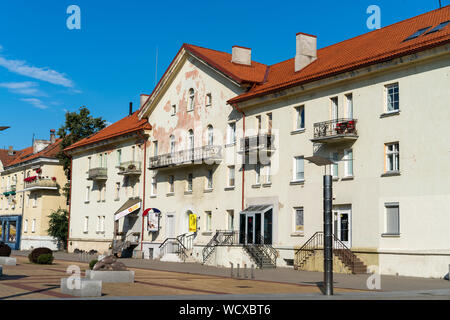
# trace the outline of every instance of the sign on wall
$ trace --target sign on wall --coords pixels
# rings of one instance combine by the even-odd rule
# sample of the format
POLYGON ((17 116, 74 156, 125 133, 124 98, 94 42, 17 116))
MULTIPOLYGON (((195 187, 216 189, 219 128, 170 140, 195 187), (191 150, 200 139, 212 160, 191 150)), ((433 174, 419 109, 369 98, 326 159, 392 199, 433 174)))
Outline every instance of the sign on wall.
POLYGON ((197 218, 196 214, 190 214, 189 217, 189 232, 196 232, 197 230, 197 218))
POLYGON ((130 213, 135 211, 139 209, 141 206, 140 201, 132 206, 120 212, 115 215, 115 221, 129 214, 130 213))
POLYGON ((151 232, 155 232, 159 231, 159 224, 158 226, 159 220, 159 215, 157 211, 159 211, 160 210, 155 210, 153 209, 149 211, 148 216, 147 230, 151 232))

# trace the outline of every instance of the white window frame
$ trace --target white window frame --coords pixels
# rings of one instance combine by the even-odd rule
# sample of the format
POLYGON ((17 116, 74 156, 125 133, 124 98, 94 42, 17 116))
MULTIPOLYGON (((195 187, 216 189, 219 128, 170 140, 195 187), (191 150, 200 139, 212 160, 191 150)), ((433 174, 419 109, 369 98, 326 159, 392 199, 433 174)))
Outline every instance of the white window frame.
POLYGON ((385 171, 386 173, 393 172, 399 172, 400 170, 400 157, 399 152, 400 154, 399 147, 399 142, 394 142, 392 143, 386 143, 385 146, 385 167, 386 165, 385 171), (389 149, 392 145, 393 149, 394 150, 389 150, 389 149), (392 163, 392 170, 390 169, 391 161, 392 163), (391 159, 391 154, 392 156, 392 160, 391 159))
POLYGON ((349 94, 345 94, 346 104, 346 117, 349 119, 353 119, 353 94, 351 93, 347 93, 349 94))
POLYGON ((193 111, 195 106, 195 90, 192 88, 190 88, 189 91, 188 110, 186 111, 193 111))
POLYGON ((399 93, 399 83, 397 82, 385 85, 385 112, 388 113, 394 113, 399 112, 400 108, 399 93), (390 93, 390 90, 394 90, 394 92, 390 93), (395 92, 395 87, 397 90, 397 92, 395 92), (394 104, 397 103, 397 105, 394 104))
POLYGON ((292 181, 295 182, 303 182, 304 180, 305 171, 304 160, 304 156, 295 156, 293 159, 293 174, 292 181), (298 179, 297 176, 298 171, 299 173, 297 166, 297 159, 302 159, 303 161, 303 177, 302 179, 298 179))
POLYGON ((304 232, 304 207, 300 206, 293 208, 293 228, 292 232, 298 234, 303 234, 304 232), (302 212, 303 224, 301 227, 301 229, 297 230, 297 210, 301 210, 302 212))
POLYGON ((336 163, 334 163, 331 165, 332 169, 332 177, 334 178, 338 178, 339 176, 339 153, 335 152, 332 152, 331 155, 331 159, 336 163))
POLYGON ((398 202, 389 202, 385 204, 384 208, 385 212, 385 231, 384 235, 388 235, 399 236, 400 234, 400 207, 398 202), (397 208, 397 230, 390 230, 388 212, 388 208, 397 208))
POLYGON ((31 232, 34 233, 36 232, 36 219, 33 219, 32 221, 31 232))
POLYGON ((168 178, 168 193, 174 193, 174 185, 175 179, 174 175, 169 175, 168 178))
POLYGON ((261 184, 261 165, 259 162, 255 164, 255 184, 257 185, 261 184))
POLYGON ((84 216, 83 227, 83 233, 88 233, 89 229, 89 216, 84 216))
POLYGON ((235 167, 233 164, 232 166, 228 166, 227 184, 228 187, 235 187, 235 167), (232 184, 229 182, 233 181, 233 183, 232 184))
POLYGON ((121 184, 120 182, 116 182, 115 185, 115 199, 113 199, 117 201, 120 200, 120 196, 121 184))
POLYGON ((265 167, 265 176, 264 174, 265 182, 263 183, 267 184, 271 184, 271 164, 269 163, 263 167, 265 167))
POLYGON ((25 219, 24 224, 24 228, 23 226, 24 232, 25 233, 29 232, 28 231, 28 219, 25 219))
POLYGON ((206 182, 206 190, 212 190, 214 186, 213 183, 213 170, 208 170, 206 182))
POLYGON ((345 177, 352 177, 354 176, 354 172, 353 153, 353 149, 349 148, 350 149, 344 149, 345 168, 345 173, 344 171, 345 177), (350 169, 351 167, 351 171, 350 169))
POLYGON ((157 194, 157 179, 155 175, 150 179, 152 180, 151 183, 151 196, 156 196, 157 194))
POLYGON ((90 201, 90 191, 91 187, 89 186, 87 186, 86 189, 85 199, 85 203, 89 203, 90 201))
POLYGON ((227 210, 227 229, 230 230, 234 230, 234 210, 227 210))
POLYGON ((301 131, 305 129, 305 107, 306 106, 303 105, 295 107, 295 112, 294 127, 294 131, 301 131))
POLYGON ((206 106, 211 106, 212 104, 212 95, 211 93, 207 93, 206 96, 206 106))
POLYGON ((234 121, 228 123, 227 143, 228 144, 235 144, 236 142, 236 122, 234 121))
POLYGON ((192 192, 193 190, 193 173, 188 173, 186 187, 186 191, 188 192, 192 192))
POLYGON ((212 211, 205 211, 205 231, 210 232, 212 231, 212 211))

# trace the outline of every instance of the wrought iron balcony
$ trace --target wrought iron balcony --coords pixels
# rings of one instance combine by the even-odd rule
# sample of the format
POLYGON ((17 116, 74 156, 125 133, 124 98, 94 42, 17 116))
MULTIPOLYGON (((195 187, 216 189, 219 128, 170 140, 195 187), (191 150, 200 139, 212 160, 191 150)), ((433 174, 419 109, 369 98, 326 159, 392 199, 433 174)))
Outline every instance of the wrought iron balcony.
POLYGON ((358 138, 356 125, 357 121, 356 119, 342 118, 316 123, 314 125, 314 138, 310 141, 321 143, 330 143, 346 141, 351 140, 355 140, 358 138))
POLYGON ((139 161, 128 161, 124 162, 121 162, 119 166, 118 165, 119 170, 118 174, 121 175, 140 175, 142 170, 141 169, 141 162, 139 161))
POLYGON ((27 182, 25 182, 24 191, 35 190, 43 189, 44 190, 56 190, 57 186, 56 179, 46 178, 36 178, 35 180, 27 182))
POLYGON ((107 168, 99 167, 98 168, 94 168, 89 170, 88 175, 88 180, 107 180, 107 168))
POLYGON ((261 151, 265 151, 269 152, 274 150, 274 139, 275 137, 273 133, 265 133, 259 135, 244 137, 246 138, 241 138, 240 143, 240 149, 239 153, 245 153, 261 151))
POLYGON ((199 147, 156 156, 149 158, 149 169, 166 168, 164 167, 180 166, 200 164, 206 163, 207 164, 212 164, 217 163, 221 161, 221 146, 202 146, 204 147, 199 147))

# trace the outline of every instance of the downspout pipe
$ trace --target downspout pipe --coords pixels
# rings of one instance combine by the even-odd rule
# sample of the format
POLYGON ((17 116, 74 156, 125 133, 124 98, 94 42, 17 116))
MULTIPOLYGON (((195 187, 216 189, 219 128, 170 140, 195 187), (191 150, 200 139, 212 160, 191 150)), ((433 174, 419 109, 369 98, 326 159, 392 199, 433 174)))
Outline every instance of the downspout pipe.
POLYGON ((73 177, 72 179, 73 171, 73 159, 74 158, 70 157, 71 161, 70 168, 70 194, 69 203, 68 218, 68 222, 67 239, 66 248, 68 252, 69 245, 70 233, 70 222, 71 210, 71 206, 72 200, 71 202, 72 194, 72 185, 73 177))
MULTIPOLYGON (((245 210, 244 205, 245 187, 245 162, 244 160, 242 167, 242 195, 241 206, 241 210, 245 210)), ((242 114, 243 118, 243 139, 245 139, 245 122, 246 116, 244 112, 236 105, 238 104, 232 104, 235 109, 240 113, 242 114)))
MULTIPOLYGON (((142 211, 146 210, 145 209, 145 202, 146 196, 145 198, 146 186, 146 170, 147 170, 146 166, 146 162, 147 156, 146 155, 147 147, 148 137, 149 136, 145 137, 139 131, 138 135, 144 139, 144 151, 143 172, 143 186, 142 207, 142 211)), ((144 216, 142 216, 141 225, 141 244, 140 248, 141 252, 141 254, 143 249, 144 231, 144 216)))

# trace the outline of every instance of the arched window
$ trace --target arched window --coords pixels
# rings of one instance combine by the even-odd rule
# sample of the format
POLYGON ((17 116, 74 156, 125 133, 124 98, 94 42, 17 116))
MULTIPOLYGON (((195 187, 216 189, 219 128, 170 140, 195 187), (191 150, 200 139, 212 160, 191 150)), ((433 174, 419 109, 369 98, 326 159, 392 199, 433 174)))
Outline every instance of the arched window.
POLYGON ((194 109, 194 105, 195 93, 193 88, 192 87, 189 91, 189 97, 188 106, 188 110, 192 110, 194 109))
POLYGON ((171 135, 170 138, 170 153, 174 153, 175 151, 175 139, 174 135, 171 135))
POLYGON ((208 125, 207 129, 208 137, 208 146, 212 146, 214 141, 213 128, 213 126, 212 125, 208 125))
POLYGON ((188 149, 194 149, 194 133, 192 129, 191 128, 188 132, 188 149))

